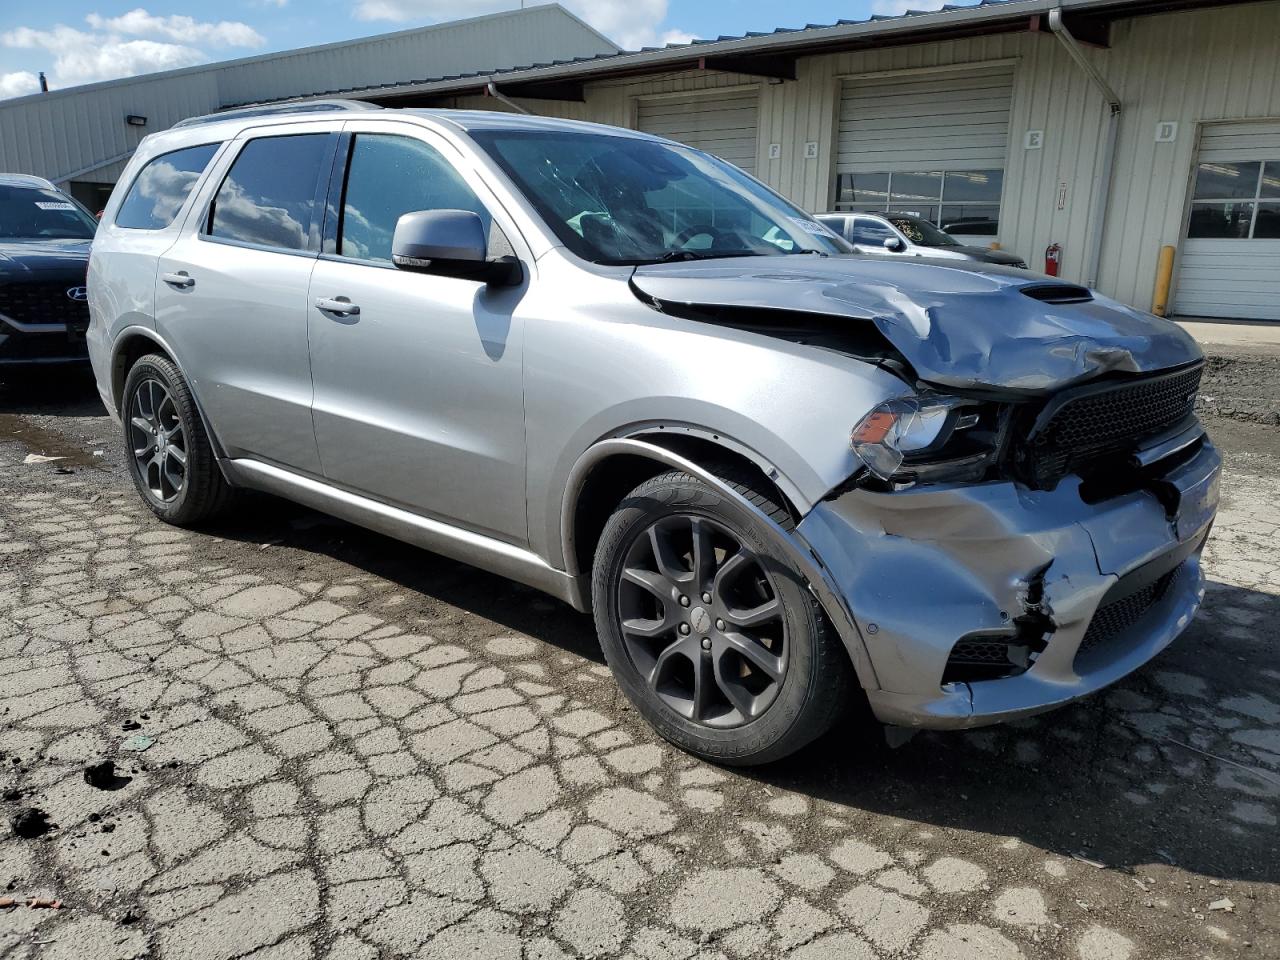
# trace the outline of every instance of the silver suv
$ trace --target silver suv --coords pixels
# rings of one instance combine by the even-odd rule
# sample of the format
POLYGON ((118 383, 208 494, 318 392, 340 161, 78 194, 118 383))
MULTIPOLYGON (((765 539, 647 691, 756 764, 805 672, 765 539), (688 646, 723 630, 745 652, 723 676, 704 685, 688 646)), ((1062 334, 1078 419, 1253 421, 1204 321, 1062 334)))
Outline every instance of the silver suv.
POLYGON ((801 748, 858 703, 895 727, 961 728, 1039 713, 1101 688, 1149 661, 1185 628, 1204 595, 1199 559, 1216 507, 1220 458, 1193 415, 1203 356, 1181 328, 1071 285, 997 266, 860 257, 817 221, 731 165, 692 149, 629 130, 485 112, 353 110, 212 119, 146 138, 106 208, 89 267, 91 357, 103 401, 120 417, 137 491, 159 518, 185 526, 209 520, 239 487, 269 491, 523 582, 593 614, 605 655, 623 691, 664 738, 724 764, 762 763, 801 748))

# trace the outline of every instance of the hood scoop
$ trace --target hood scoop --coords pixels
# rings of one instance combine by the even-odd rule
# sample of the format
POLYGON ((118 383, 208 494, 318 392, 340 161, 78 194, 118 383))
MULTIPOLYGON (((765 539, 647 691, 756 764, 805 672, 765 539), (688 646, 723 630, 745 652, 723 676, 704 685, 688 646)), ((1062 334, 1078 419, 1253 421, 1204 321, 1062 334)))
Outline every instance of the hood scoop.
POLYGON ((1093 300, 1093 294, 1087 287, 1065 284, 1035 284, 1021 288, 1022 294, 1045 303, 1056 304, 1062 304, 1085 303, 1093 300))
POLYGON ((800 313, 825 317, 824 327, 854 324, 875 329, 911 367, 922 381, 946 388, 1032 396, 1111 373, 1139 374, 1179 366, 1203 357, 1194 339, 1177 325, 1097 295, 1083 287, 1039 278, 1022 271, 988 264, 920 259, 905 261, 863 256, 819 257, 795 255, 649 265, 636 268, 630 283, 638 298, 668 312, 716 322, 717 314, 741 314, 721 308, 746 308, 756 315, 778 310, 783 325, 800 313))

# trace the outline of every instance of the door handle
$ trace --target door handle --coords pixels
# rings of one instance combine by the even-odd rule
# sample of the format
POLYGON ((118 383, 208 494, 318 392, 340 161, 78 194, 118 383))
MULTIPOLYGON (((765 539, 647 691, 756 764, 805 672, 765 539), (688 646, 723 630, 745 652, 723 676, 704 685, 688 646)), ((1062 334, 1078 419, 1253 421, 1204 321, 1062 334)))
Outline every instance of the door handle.
POLYGON ((186 289, 195 286, 195 279, 191 277, 184 270, 176 273, 166 273, 162 275, 162 280, 167 283, 176 287, 186 289))
POLYGON ((341 316, 356 316, 360 314, 360 307, 344 297, 335 298, 317 298, 314 305, 323 312, 335 314, 341 316))

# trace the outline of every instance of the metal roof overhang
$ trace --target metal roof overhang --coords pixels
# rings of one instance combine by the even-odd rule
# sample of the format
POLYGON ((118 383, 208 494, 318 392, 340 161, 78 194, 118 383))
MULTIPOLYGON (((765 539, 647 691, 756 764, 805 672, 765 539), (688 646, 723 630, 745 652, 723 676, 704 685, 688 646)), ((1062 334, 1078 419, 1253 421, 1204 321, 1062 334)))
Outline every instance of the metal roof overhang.
POLYGON ((1005 0, 968 7, 950 7, 939 11, 874 18, 866 21, 696 42, 687 45, 602 56, 584 60, 347 91, 342 93, 385 106, 432 106, 449 97, 485 94, 487 85, 494 81, 507 96, 536 99, 583 101, 587 83, 690 70, 716 70, 784 80, 795 79, 796 62, 800 57, 854 50, 923 43, 1018 31, 1048 32, 1048 12, 1061 7, 1067 26, 1078 40, 1099 46, 1109 46, 1111 22, 1145 15, 1236 4, 1250 0, 1005 0))

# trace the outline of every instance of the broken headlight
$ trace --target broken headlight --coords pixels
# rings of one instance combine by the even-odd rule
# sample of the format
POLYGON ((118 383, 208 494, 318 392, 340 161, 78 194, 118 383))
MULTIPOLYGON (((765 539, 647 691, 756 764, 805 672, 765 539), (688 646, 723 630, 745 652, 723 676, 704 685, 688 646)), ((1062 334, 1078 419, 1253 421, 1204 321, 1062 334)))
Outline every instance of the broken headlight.
POLYGON ((994 405, 939 394, 893 398, 878 404, 853 428, 850 443, 855 454, 873 476, 887 482, 975 478, 981 474, 993 456, 998 432, 999 412, 994 405))

